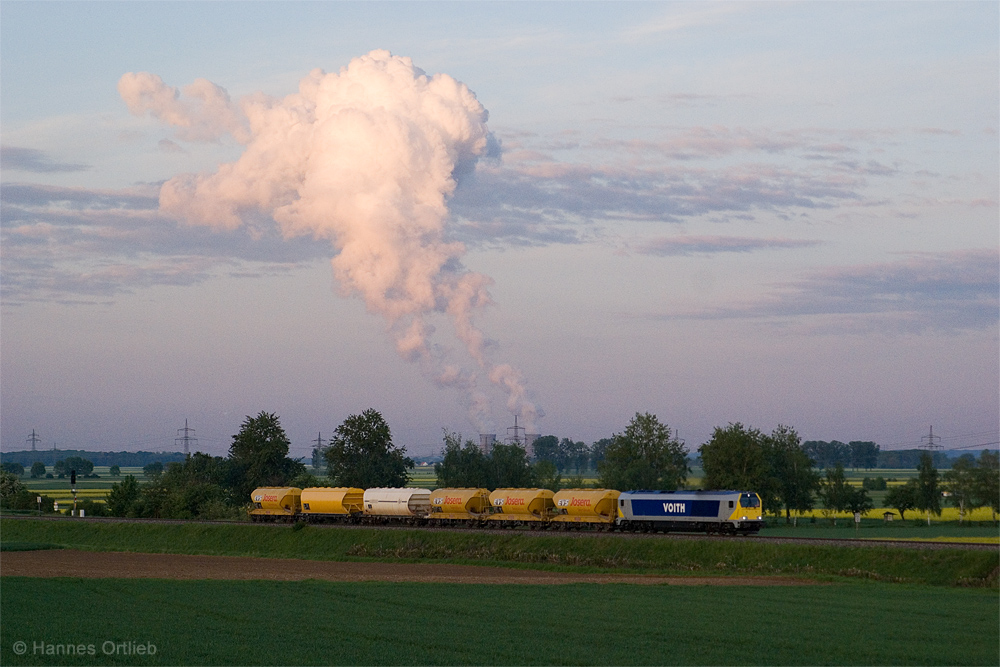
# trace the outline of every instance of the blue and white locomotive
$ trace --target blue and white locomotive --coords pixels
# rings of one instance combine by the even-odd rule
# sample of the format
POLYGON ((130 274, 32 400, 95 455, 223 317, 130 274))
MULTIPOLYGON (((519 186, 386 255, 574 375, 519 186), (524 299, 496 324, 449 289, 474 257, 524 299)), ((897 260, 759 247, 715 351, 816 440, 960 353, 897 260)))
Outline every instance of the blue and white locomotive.
POLYGON ((760 497, 756 493, 740 491, 629 491, 619 494, 616 524, 620 529, 653 532, 685 531, 748 534, 757 533, 764 524, 760 497))

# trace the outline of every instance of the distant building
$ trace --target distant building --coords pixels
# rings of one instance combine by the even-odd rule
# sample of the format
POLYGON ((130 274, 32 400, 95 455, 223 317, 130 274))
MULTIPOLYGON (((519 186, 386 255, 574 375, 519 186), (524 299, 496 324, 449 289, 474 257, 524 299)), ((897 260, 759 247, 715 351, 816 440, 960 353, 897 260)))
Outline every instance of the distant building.
POLYGON ((496 439, 496 434, 480 434, 480 447, 482 452, 488 456, 491 452, 496 439))

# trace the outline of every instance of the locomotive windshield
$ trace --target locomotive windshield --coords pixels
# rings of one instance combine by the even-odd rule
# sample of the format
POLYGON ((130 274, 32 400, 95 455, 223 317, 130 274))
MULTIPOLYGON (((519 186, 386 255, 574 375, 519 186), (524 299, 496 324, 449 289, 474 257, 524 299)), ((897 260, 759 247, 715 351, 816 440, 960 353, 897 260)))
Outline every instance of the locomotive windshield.
POLYGON ((758 498, 755 494, 745 494, 741 497, 740 504, 742 507, 751 508, 760 506, 760 502, 758 498))

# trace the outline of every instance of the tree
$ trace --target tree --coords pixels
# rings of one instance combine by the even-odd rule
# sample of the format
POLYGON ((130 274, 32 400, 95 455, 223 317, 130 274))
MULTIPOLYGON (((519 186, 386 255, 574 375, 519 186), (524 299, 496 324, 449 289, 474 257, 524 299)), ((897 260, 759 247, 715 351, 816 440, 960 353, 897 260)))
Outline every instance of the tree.
POLYGON ((998 513, 1000 513, 1000 452, 994 452, 987 450, 983 450, 980 456, 976 470, 975 496, 977 506, 991 507, 993 521, 996 522, 998 513))
POLYGON ((808 441, 803 443, 803 447, 808 455, 814 460, 816 465, 824 469, 835 467, 837 463, 846 464, 851 464, 851 453, 850 446, 844 443, 835 440, 830 442, 820 441, 808 441))
POLYGON ((444 431, 444 441, 443 460, 434 466, 438 486, 444 488, 487 488, 491 485, 488 459, 477 444, 470 439, 466 441, 463 448, 460 434, 444 431))
POLYGON ((852 499, 853 492, 845 477, 843 465, 838 463, 835 468, 827 468, 825 480, 822 484, 819 494, 825 508, 825 512, 836 526, 835 512, 844 512, 852 499))
POLYGON ((590 457, 591 469, 597 470, 601 462, 604 461, 607 449, 610 445, 612 441, 610 438, 602 438, 591 444, 590 451, 590 457))
POLYGON ((884 499, 886 504, 899 512, 901 520, 905 520, 905 511, 914 509, 915 505, 915 483, 913 479, 907 484, 893 487, 889 490, 884 499))
POLYGON ((325 454, 327 447, 325 446, 313 447, 312 451, 311 464, 313 468, 317 470, 322 467, 325 461, 325 454))
POLYGON ((959 510, 959 521, 961 526, 967 511, 977 506, 977 478, 976 461, 970 454, 966 454, 953 461, 951 469, 945 472, 942 477, 943 487, 950 495, 950 500, 959 510))
POLYGON ((927 520, 929 525, 931 513, 941 516, 940 499, 941 495, 938 487, 938 472, 929 453, 925 452, 921 456, 917 469, 918 475, 915 490, 915 509, 927 512, 927 520))
POLYGON ((589 453, 584 442, 577 442, 568 438, 564 438, 560 441, 559 450, 559 460, 555 462, 560 472, 564 472, 572 469, 579 473, 585 466, 589 457, 589 453))
POLYGON ((70 456, 65 459, 64 464, 65 473, 69 473, 75 470, 78 476, 80 477, 92 474, 94 466, 93 462, 78 456, 70 456))
POLYGON ((535 461, 549 461, 556 465, 560 456, 559 447, 559 439, 553 435, 548 435, 537 438, 532 444, 533 453, 535 461))
POLYGON ((114 477, 118 477, 121 473, 120 468, 118 465, 112 465, 109 469, 109 474, 114 477))
POLYGON ((819 489, 819 475, 813 468, 813 463, 800 444, 800 438, 794 429, 780 424, 765 440, 765 448, 773 482, 769 485, 775 489, 777 499, 785 509, 786 523, 790 522, 790 510, 801 512, 811 510, 813 506, 813 492, 819 489))
POLYGON ((536 479, 525 449, 517 444, 495 444, 490 454, 488 464, 490 475, 490 482, 488 486, 491 490, 498 488, 530 488, 536 486, 536 479))
POLYGON ((636 414, 623 433, 614 435, 605 451, 605 457, 598 467, 601 486, 625 491, 638 489, 674 491, 685 483, 688 471, 686 454, 681 443, 673 435, 668 425, 660 423, 655 415, 648 413, 636 414))
POLYGON ((46 475, 46 466, 41 462, 37 461, 32 464, 30 476, 35 479, 42 478, 46 475))
POLYGON ((162 462, 156 461, 143 466, 143 473, 148 478, 155 478, 159 476, 163 473, 164 467, 162 462))
POLYGON ((13 507, 17 498, 22 492, 26 490, 23 484, 17 475, 5 469, 0 468, 0 502, 5 507, 13 507))
POLYGON ((136 478, 132 475, 127 475, 121 482, 113 484, 107 496, 106 503, 108 513, 112 516, 119 517, 128 517, 134 512, 135 506, 140 496, 140 488, 136 478))
POLYGON ((876 443, 867 441, 852 441, 848 445, 850 451, 851 465, 855 469, 860 468, 871 469, 877 467, 879 454, 879 447, 876 443))
POLYGON ((405 456, 405 448, 393 446, 390 428, 380 413, 373 409, 367 409, 362 414, 349 416, 335 431, 326 454, 328 469, 328 476, 335 485, 364 488, 395 487, 404 487, 409 479, 407 470, 414 465, 412 459, 405 456))
POLYGON ((246 417, 238 434, 234 435, 229 451, 229 458, 233 467, 233 478, 229 481, 235 497, 248 500, 253 489, 260 487, 281 486, 305 470, 303 464, 288 457, 290 443, 277 415, 261 411, 256 417, 246 417))
POLYGON ((849 487, 846 499, 846 509, 850 512, 863 515, 872 510, 874 506, 873 502, 869 496, 866 489, 857 487, 849 487))
POLYGON ((245 491, 243 472, 230 458, 214 457, 200 452, 186 456, 184 462, 170 462, 163 473, 155 478, 151 483, 140 487, 140 497, 133 502, 127 514, 134 516, 177 519, 229 519, 238 517, 241 512, 237 508, 247 502, 249 491, 245 491))
POLYGON ((554 491, 558 491, 561 488, 562 480, 557 468, 551 461, 543 460, 535 463, 533 467, 533 471, 535 482, 539 488, 543 488, 554 491))
POLYGON ((725 428, 716 427, 710 440, 698 448, 705 476, 702 484, 710 489, 724 489, 755 492, 760 495, 766 511, 774 512, 780 507, 777 502, 765 444, 765 436, 756 429, 749 429, 740 423, 731 423, 725 428))
POLYGON ((4 471, 10 474, 18 476, 24 475, 25 468, 20 463, 8 461, 3 463, 0 467, 4 471))

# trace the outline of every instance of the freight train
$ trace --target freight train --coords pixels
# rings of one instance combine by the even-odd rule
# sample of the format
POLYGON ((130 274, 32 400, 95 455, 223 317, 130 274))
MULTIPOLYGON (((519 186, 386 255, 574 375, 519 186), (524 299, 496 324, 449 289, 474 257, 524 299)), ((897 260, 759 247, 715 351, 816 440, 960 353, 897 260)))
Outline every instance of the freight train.
POLYGON ((249 513, 252 521, 286 521, 368 523, 399 523, 411 525, 490 527, 528 527, 532 529, 585 529, 654 532, 680 531, 747 535, 757 533, 763 525, 761 501, 757 493, 742 491, 619 491, 608 489, 565 489, 555 492, 545 489, 521 489, 445 488, 432 491, 418 488, 375 488, 371 489, 318 487, 302 489, 291 487, 254 489, 249 513))

